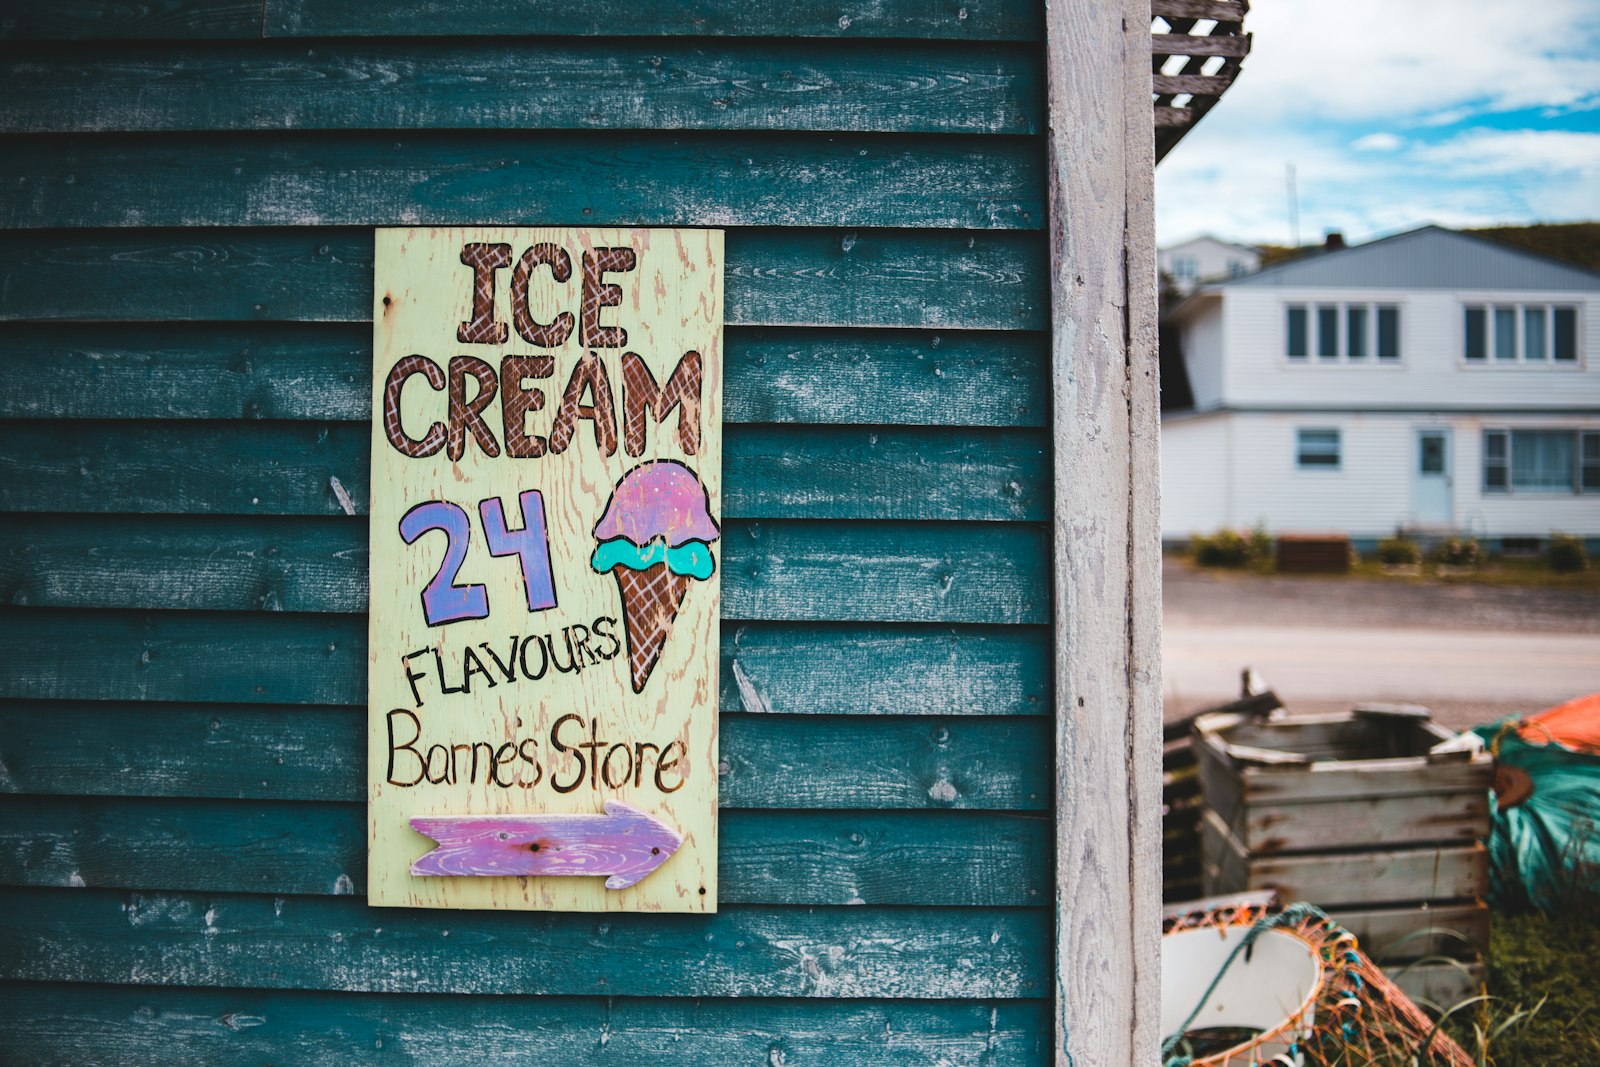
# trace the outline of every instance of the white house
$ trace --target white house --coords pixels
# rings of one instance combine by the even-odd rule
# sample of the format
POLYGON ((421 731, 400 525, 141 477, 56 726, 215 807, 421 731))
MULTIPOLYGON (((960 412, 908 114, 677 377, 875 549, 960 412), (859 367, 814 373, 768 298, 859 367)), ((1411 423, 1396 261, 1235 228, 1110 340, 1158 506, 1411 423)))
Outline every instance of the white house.
POLYGON ((1259 270, 1261 254, 1252 247, 1226 242, 1210 236, 1202 236, 1158 250, 1158 270, 1169 279, 1170 286, 1181 294, 1188 295, 1202 282, 1239 277, 1259 270))
POLYGON ((1543 539, 1556 530, 1600 539, 1600 274, 1472 236, 1431 226, 1367 244, 1318 254, 1199 289, 1171 312, 1168 334, 1178 341, 1194 407, 1164 414, 1162 428, 1163 536, 1174 540, 1226 526, 1288 531, 1342 531, 1364 541, 1407 529, 1424 533, 1467 532, 1493 541, 1543 539))

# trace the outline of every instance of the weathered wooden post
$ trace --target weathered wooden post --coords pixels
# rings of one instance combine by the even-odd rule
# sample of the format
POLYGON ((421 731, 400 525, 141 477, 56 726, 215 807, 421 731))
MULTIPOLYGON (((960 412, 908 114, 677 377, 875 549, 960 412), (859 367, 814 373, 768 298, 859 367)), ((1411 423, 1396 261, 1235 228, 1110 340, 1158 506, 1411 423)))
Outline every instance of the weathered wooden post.
POLYGON ((1053 431, 1055 497, 1056 1063, 1150 1064, 1158 1059, 1160 856, 1161 716, 1159 490, 1159 383, 1157 369, 1150 67, 1149 4, 1132 0, 1115 8, 1056 1, 1047 5, 1053 431))
POLYGON ((137 6, 19 0, 0 24, 0 728, 0 1025, 18 1062, 478 1062, 504 1055, 547 1062, 1148 1064, 1155 1058, 1160 761, 1150 10, 1137 4, 733 2, 560 8, 514 0, 176 0, 137 6), (651 582, 678 608, 633 611, 651 582))

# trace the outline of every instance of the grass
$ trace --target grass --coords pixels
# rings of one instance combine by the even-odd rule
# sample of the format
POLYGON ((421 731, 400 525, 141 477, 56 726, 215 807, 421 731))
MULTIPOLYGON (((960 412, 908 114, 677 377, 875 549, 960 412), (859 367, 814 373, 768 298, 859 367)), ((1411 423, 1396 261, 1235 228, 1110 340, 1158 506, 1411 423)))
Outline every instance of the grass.
POLYGON ((1459 1012, 1446 1027, 1475 1058, 1477 1032, 1488 1033, 1518 1010, 1539 1006, 1539 1011, 1510 1025, 1489 1043, 1483 1063, 1497 1067, 1543 1067, 1547 1065, 1600 1064, 1600 907, 1585 914, 1552 916, 1535 913, 1515 915, 1495 914, 1491 931, 1490 999, 1459 1012))
MULTIPOLYGON (((1574 590, 1600 592, 1600 566, 1592 566, 1587 570, 1565 573, 1554 572, 1543 559, 1494 557, 1472 568, 1442 568, 1434 562, 1424 562, 1412 568, 1391 568, 1377 562, 1374 554, 1368 553, 1346 574, 1295 574, 1290 577, 1336 581, 1353 578, 1412 584, 1436 583, 1574 590)), ((1278 573, 1271 559, 1254 558, 1239 566, 1229 567, 1201 566, 1190 554, 1179 554, 1188 566, 1216 575, 1274 576, 1278 573)))
POLYGON ((1427 562, 1421 563, 1415 573, 1391 570, 1373 560, 1364 559, 1352 569, 1351 575, 1370 579, 1405 582, 1438 582, 1448 584, 1467 584, 1600 591, 1600 568, 1564 573, 1554 572, 1543 559, 1493 558, 1472 568, 1445 568, 1442 573, 1438 564, 1427 562))

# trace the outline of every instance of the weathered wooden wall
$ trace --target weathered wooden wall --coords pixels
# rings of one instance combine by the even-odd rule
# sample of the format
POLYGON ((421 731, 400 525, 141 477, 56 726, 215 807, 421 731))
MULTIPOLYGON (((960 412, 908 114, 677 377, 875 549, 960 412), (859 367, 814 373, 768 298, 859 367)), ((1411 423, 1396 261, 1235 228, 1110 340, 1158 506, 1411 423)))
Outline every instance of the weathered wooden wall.
POLYGON ((176 0, 138 5, 19 0, 0 27, 0 600, 0 1023, 7 1061, 35 1063, 480 1062, 1044 1063, 1051 1057, 1054 920, 1051 372, 1042 10, 1022 0, 884 0, 860 14, 824 0, 704 0, 692 5, 176 0), (718 226, 728 229, 721 912, 706 918, 378 911, 365 907, 362 782, 371 226, 464 223, 718 226))

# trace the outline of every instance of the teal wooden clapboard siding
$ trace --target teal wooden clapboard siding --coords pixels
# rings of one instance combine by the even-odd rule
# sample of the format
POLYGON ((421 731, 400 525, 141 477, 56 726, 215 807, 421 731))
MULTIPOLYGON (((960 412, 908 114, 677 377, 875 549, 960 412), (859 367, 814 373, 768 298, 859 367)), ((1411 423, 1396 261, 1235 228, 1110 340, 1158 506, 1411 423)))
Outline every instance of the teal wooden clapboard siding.
POLYGON ((1040 11, 1018 0, 887 0, 857 12, 823 0, 703 0, 693 5, 436 0, 167 0, 139 5, 18 1, 0 13, 0 761, 0 1028, 19 1063, 107 1063, 1043 1063, 1049 1058, 1052 916, 1048 410, 1040 11), (721 911, 715 917, 377 911, 364 905, 363 762, 371 226, 447 223, 709 225, 727 229, 721 911))

